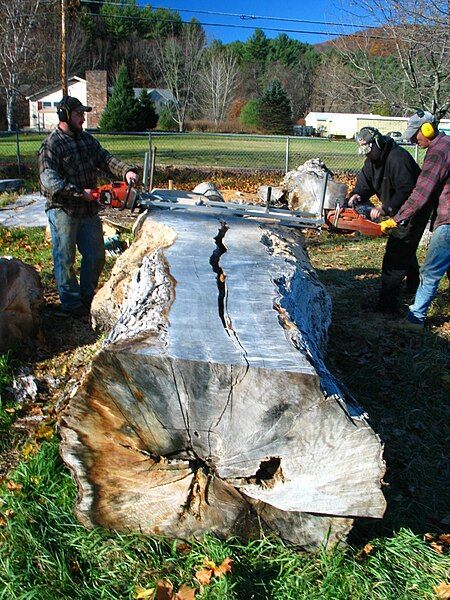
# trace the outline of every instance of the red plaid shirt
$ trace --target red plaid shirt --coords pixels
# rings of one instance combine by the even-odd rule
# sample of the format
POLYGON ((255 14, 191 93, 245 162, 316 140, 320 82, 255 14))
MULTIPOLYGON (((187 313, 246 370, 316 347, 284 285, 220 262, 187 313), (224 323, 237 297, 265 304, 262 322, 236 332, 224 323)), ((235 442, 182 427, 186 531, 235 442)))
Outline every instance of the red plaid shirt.
POLYGON ((399 211, 393 218, 397 222, 408 219, 427 203, 432 202, 434 206, 434 230, 441 225, 450 223, 450 137, 442 133, 432 140, 426 154, 421 173, 418 178, 414 189, 399 211))

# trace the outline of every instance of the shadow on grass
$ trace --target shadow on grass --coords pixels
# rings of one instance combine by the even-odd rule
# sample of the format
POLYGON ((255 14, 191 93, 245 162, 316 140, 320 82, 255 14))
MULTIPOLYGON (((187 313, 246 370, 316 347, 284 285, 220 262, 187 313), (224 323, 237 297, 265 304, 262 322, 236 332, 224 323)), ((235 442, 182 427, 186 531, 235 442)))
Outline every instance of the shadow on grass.
POLYGON ((437 299, 437 310, 431 320, 433 327, 420 334, 401 329, 402 317, 397 318, 361 309, 362 302, 378 297, 379 271, 372 269, 316 270, 333 299, 333 317, 330 329, 327 360, 332 372, 346 384, 352 394, 368 413, 371 426, 383 441, 386 471, 384 492, 387 500, 387 509, 383 520, 357 520, 349 541, 356 543, 375 536, 389 535, 403 527, 410 528, 416 535, 445 529, 443 521, 448 515, 450 502, 448 485, 450 470, 447 459, 448 445, 444 429, 449 420, 448 396, 449 392, 449 363, 448 340, 437 328, 448 319, 448 308, 437 299))

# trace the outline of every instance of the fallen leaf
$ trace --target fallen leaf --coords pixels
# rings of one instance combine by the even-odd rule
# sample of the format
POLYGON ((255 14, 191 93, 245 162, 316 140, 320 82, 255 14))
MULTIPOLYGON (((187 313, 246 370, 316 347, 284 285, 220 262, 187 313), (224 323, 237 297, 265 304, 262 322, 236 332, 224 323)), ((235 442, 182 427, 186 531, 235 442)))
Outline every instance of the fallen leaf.
POLYGON ((230 557, 226 557, 220 566, 214 569, 214 575, 218 577, 220 577, 224 575, 224 574, 231 573, 234 562, 234 560, 230 557))
POLYGON ((22 490, 23 486, 23 484, 14 482, 14 481, 11 480, 7 482, 6 486, 8 490, 13 492, 22 490))
POLYGON ((194 600, 195 596, 195 589, 187 586, 183 584, 184 585, 181 585, 178 591, 174 596, 174 600, 194 600))
POLYGON ((374 546, 372 544, 368 543, 362 548, 362 549, 357 552, 355 556, 355 560, 360 561, 362 561, 366 559, 369 555, 373 554, 374 550, 374 546))
POLYGON ((54 431, 52 427, 44 424, 45 425, 41 425, 41 426, 37 432, 36 437, 39 440, 48 440, 52 439, 54 435, 54 431))
POLYGON ((444 550, 443 545, 435 541, 434 541, 430 543, 430 547, 436 552, 440 554, 443 554, 444 550))
POLYGON ((155 600, 173 600, 173 584, 169 581, 160 580, 157 584, 155 600))
POLYGON ((143 588, 138 586, 135 591, 135 600, 150 600, 154 598, 156 592, 155 588, 143 588))
POLYGON ((436 595, 439 600, 450 600, 450 584, 443 582, 439 585, 434 587, 433 589, 436 595))
POLYGON ((30 456, 34 455, 38 452, 38 448, 35 444, 28 442, 27 442, 22 449, 22 454, 25 458, 29 458, 30 456))
POLYGON ((14 516, 15 513, 13 509, 6 509, 4 513, 4 515, 6 518, 10 518, 14 516))
POLYGON ((0 516, 0 527, 5 527, 7 523, 7 521, 1 514, 0 516))
POLYGON ((13 414, 15 413, 15 409, 13 408, 7 408, 6 407, 5 412, 9 414, 13 414))
POLYGON ((438 539, 444 544, 448 546, 450 546, 450 534, 441 534, 438 539))
POLYGON ((199 570, 195 573, 195 577, 198 582, 202 585, 209 585, 212 577, 213 575, 213 570, 210 568, 204 568, 199 570))
POLYGON ((191 551, 191 547, 188 543, 184 542, 180 542, 176 547, 176 550, 178 554, 189 554, 191 551))

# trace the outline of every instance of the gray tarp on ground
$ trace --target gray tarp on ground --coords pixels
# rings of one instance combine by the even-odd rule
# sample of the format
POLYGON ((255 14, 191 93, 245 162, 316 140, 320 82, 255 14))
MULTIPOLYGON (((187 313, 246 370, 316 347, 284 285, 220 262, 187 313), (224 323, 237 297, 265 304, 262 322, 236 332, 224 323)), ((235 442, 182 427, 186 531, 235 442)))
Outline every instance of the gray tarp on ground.
POLYGON ((47 223, 47 217, 45 211, 45 197, 38 193, 21 196, 12 204, 0 209, 0 225, 7 227, 46 227, 47 223))

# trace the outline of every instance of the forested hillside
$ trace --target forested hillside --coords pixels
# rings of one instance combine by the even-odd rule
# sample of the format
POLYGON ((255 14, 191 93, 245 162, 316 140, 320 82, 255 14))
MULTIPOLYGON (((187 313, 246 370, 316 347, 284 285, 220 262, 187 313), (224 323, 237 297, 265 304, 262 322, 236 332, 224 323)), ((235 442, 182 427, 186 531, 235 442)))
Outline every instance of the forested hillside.
MULTIPOLYGON (((443 118, 450 105, 450 36, 448 24, 448 4, 440 0, 430 4, 388 1, 368 3, 358 0, 362 23, 380 23, 376 28, 359 28, 318 47, 296 40, 284 33, 271 38, 261 29, 255 29, 247 40, 224 44, 219 40, 208 40, 202 25, 194 19, 186 23, 176 10, 137 5, 135 0, 124 2, 105 0, 69 1, 67 49, 68 74, 84 77, 86 70, 107 70, 110 85, 114 85, 121 64, 125 61, 133 87, 161 87, 170 89, 176 101, 171 110, 176 129, 184 130, 187 121, 204 122, 198 127, 230 130, 234 127, 250 129, 252 124, 239 119, 242 109, 249 101, 257 103, 276 81, 283 87, 290 101, 289 117, 294 124, 310 111, 371 112, 401 116, 420 106, 443 118)), ((3 126, 27 125, 25 97, 60 80, 60 33, 61 19, 59 3, 36 0, 0 0, 0 95, 3 126)), ((252 127, 259 131, 264 130, 264 124, 257 118, 252 127)))

